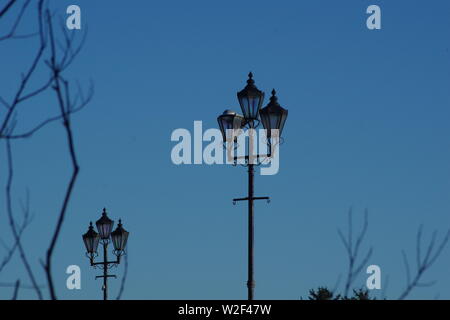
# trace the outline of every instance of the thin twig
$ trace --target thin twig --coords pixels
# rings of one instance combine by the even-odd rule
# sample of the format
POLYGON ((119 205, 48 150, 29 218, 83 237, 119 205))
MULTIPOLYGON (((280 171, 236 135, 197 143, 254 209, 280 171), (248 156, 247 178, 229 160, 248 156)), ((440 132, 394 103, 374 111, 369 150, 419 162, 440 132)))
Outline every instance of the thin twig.
POLYGON ((33 272, 31 268, 20 240, 20 235, 17 229, 16 224, 14 220, 12 207, 11 194, 11 190, 14 172, 13 167, 13 162, 11 144, 9 139, 6 139, 6 145, 8 168, 8 178, 5 193, 6 191, 6 200, 7 212, 9 220, 10 227, 17 245, 20 255, 22 261, 30 279, 34 287, 39 299, 43 299, 41 291, 38 286, 33 272))
POLYGON ((404 290, 399 297, 399 301, 405 299, 411 292, 414 288, 419 287, 428 287, 434 285, 436 281, 424 282, 420 282, 424 274, 436 261, 441 254, 447 243, 449 239, 450 235, 450 230, 448 231, 443 239, 437 248, 435 248, 436 245, 437 231, 433 232, 425 255, 422 259, 421 251, 422 241, 422 232, 423 226, 421 225, 418 230, 416 238, 416 258, 417 270, 412 278, 409 264, 408 259, 406 253, 402 250, 402 255, 405 266, 406 272, 406 286, 404 290))
POLYGON ((7 13, 10 8, 11 10, 11 8, 16 1, 17 0, 10 0, 5 6, 4 8, 0 10, 0 18, 7 13))
POLYGON ((26 0, 23 5, 18 15, 15 20, 11 29, 8 33, 3 36, 0 36, 0 41, 2 41, 8 39, 20 37, 24 37, 22 36, 17 36, 16 37, 15 32, 23 16, 26 9, 30 3, 31 0, 26 0))
POLYGON ((20 286, 20 279, 18 279, 15 284, 15 287, 12 299, 10 300, 17 300, 18 296, 18 294, 20 286))
MULTIPOLYGON (((0 138, 2 138, 7 130, 10 121, 17 107, 21 103, 22 95, 27 86, 28 82, 35 71, 42 57, 46 47, 45 37, 42 32, 44 32, 42 23, 40 22, 40 29, 41 39, 39 47, 36 55, 32 62, 30 67, 22 78, 21 82, 13 100, 9 107, 8 111, 0 127, 0 138)), ((40 17, 42 16, 43 4, 43 0, 40 0, 38 6, 38 16, 40 21, 41 21, 40 17)))
POLYGON ((124 271, 123 277, 122 277, 120 289, 118 294, 116 300, 120 300, 122 296, 125 287, 126 279, 127 281, 128 269, 128 255, 127 253, 124 257, 125 262, 124 271))
POLYGON ((367 232, 368 226, 368 212, 366 208, 364 218, 364 223, 354 245, 353 238, 353 225, 352 208, 350 208, 348 215, 348 235, 346 239, 341 230, 338 230, 338 234, 347 252, 348 260, 348 265, 347 278, 345 283, 344 296, 347 297, 349 291, 351 286, 364 267, 367 263, 371 256, 373 252, 373 248, 370 248, 360 263, 356 265, 360 251, 360 248, 365 237, 367 232))

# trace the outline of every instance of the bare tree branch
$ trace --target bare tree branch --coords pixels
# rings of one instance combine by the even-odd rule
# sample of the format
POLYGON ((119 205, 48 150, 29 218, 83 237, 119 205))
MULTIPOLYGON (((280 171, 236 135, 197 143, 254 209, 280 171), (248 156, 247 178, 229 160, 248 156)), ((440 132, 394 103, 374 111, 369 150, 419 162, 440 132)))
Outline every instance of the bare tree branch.
POLYGON ((128 269, 128 255, 127 253, 124 257, 125 264, 124 269, 124 273, 121 282, 121 284, 119 292, 116 298, 116 300, 120 300, 122 296, 125 287, 126 279, 127 281, 128 269))
POLYGON ((355 244, 353 244, 353 225, 352 208, 350 208, 348 215, 348 234, 347 238, 345 238, 342 231, 338 230, 339 236, 347 252, 348 258, 348 269, 344 292, 344 296, 347 296, 351 286, 364 267, 366 265, 372 254, 373 250, 371 247, 359 264, 357 264, 358 257, 360 252, 360 248, 363 241, 367 232, 368 226, 368 212, 369 211, 365 210, 364 223, 362 228, 356 240, 355 244))
MULTIPOLYGON (((56 299, 56 295, 53 282, 51 268, 52 257, 66 214, 68 205, 72 195, 74 186, 78 177, 79 167, 76 154, 73 134, 71 124, 70 116, 74 109, 73 103, 70 96, 70 90, 69 82, 61 76, 61 72, 69 66, 75 56, 80 50, 82 45, 72 54, 72 44, 73 38, 66 37, 65 47, 63 51, 62 59, 58 61, 57 55, 56 40, 52 23, 52 19, 49 10, 47 10, 47 23, 49 27, 49 31, 51 54, 50 60, 46 62, 53 74, 53 88, 55 92, 58 104, 60 109, 60 113, 66 133, 69 154, 72 165, 72 174, 67 186, 65 195, 54 232, 49 246, 47 252, 44 268, 46 273, 51 299, 56 299)), ((81 108, 89 102, 90 98, 81 102, 81 108)))
POLYGON ((6 204, 9 221, 9 224, 19 251, 21 259, 38 296, 39 299, 43 299, 41 291, 38 286, 31 268, 20 240, 20 235, 17 229, 13 214, 11 196, 11 189, 13 178, 13 162, 11 146, 9 139, 6 139, 6 145, 8 168, 8 178, 5 193, 6 191, 6 204))
POLYGON ((6 14, 11 8, 16 1, 17 0, 10 0, 5 6, 4 8, 0 10, 0 18, 6 14))
POLYGON ((408 261, 406 254, 404 250, 402 250, 402 254, 403 260, 405 266, 406 274, 407 283, 410 283, 411 276, 410 275, 410 269, 408 261))
POLYGON ((443 239, 436 249, 437 230, 433 232, 425 255, 422 259, 421 253, 422 241, 422 232, 423 226, 421 225, 418 230, 416 238, 416 264, 417 262, 416 272, 412 278, 411 276, 410 267, 406 253, 402 251, 403 260, 405 265, 406 273, 406 287, 400 296, 399 300, 405 299, 411 292, 414 288, 419 287, 428 287, 434 285, 436 281, 424 282, 420 282, 424 274, 436 261, 439 256, 440 256, 448 241, 450 236, 450 230, 448 231, 443 239))
POLYGON ((384 285, 381 293, 381 299, 386 299, 386 293, 389 286, 389 275, 386 275, 385 278, 384 282, 383 280, 384 285))
POLYGON ((19 278, 16 282, 14 291, 13 295, 12 300, 17 300, 18 296, 18 294, 20 286, 20 280, 19 278))
POLYGON ((45 39, 44 30, 41 17, 42 17, 43 4, 43 0, 40 0, 38 4, 38 14, 40 34, 41 35, 40 39, 41 39, 39 47, 37 53, 25 75, 23 75, 19 88, 16 93, 12 103, 9 104, 9 108, 7 113, 0 127, 0 139, 3 138, 8 128, 9 123, 17 107, 23 100, 22 95, 27 86, 29 81, 36 69, 44 53, 46 47, 46 43, 45 39))
MULTIPOLYGON (((71 115, 84 108, 90 101, 94 92, 92 84, 87 95, 84 95, 82 89, 78 85, 78 92, 72 101, 70 90, 70 83, 62 76, 62 72, 70 66, 83 47, 86 36, 85 32, 81 41, 75 45, 75 33, 69 34, 65 27, 61 28, 62 42, 59 46, 60 56, 56 46, 58 42, 52 23, 53 17, 46 5, 45 0, 38 0, 37 5, 37 13, 38 33, 26 35, 17 35, 16 32, 25 15, 26 10, 31 6, 32 0, 23 0, 25 1, 18 12, 9 31, 5 35, 1 36, 0 40, 13 39, 39 35, 39 45, 30 65, 22 75, 16 91, 10 102, 0 97, 0 103, 6 110, 5 116, 0 120, 0 138, 6 141, 8 172, 8 179, 5 191, 6 195, 9 224, 14 237, 13 245, 9 246, 0 241, 6 251, 6 255, 0 263, 0 273, 11 260, 15 252, 19 251, 21 259, 31 281, 33 289, 37 292, 39 299, 42 299, 42 294, 30 266, 21 241, 22 234, 30 222, 29 207, 23 208, 26 213, 22 223, 18 225, 14 217, 11 198, 11 187, 13 183, 13 162, 11 142, 15 139, 27 139, 52 122, 62 121, 68 147, 69 157, 73 168, 71 177, 67 186, 62 204, 46 255, 45 263, 41 261, 45 271, 51 299, 57 299, 53 283, 51 268, 52 256, 63 225, 69 203, 79 171, 79 167, 76 155, 71 123, 71 115), (34 126, 19 133, 14 133, 17 122, 18 106, 22 103, 39 95, 51 87, 54 91, 59 109, 58 114, 42 121, 34 126), (47 65, 50 71, 48 77, 34 89, 30 87, 31 80, 41 65, 47 65), (44 59, 48 53, 48 60, 44 59)), ((0 17, 6 14, 17 1, 11 0, 0 11, 0 17)), ((17 297, 19 289, 24 287, 17 282, 13 285, 15 289, 14 297, 17 297)))
POLYGON ((10 107, 8 103, 0 96, 0 103, 8 110, 10 107))
MULTIPOLYGON (((18 235, 19 235, 18 239, 21 239, 23 233, 27 227, 31 222, 31 218, 29 212, 29 195, 27 191, 27 202, 26 206, 22 206, 23 218, 22 224, 16 228, 18 228, 18 235)), ((0 264, 0 274, 12 258, 16 249, 17 249, 18 243, 17 238, 15 241, 12 247, 10 248, 5 244, 3 240, 0 239, 0 243, 7 252, 6 256, 5 256, 0 264)))
POLYGON ((336 294, 337 291, 341 282, 342 278, 342 274, 339 274, 334 286, 332 290, 331 291, 331 292, 333 295, 336 294))
MULTIPOLYGON (((0 287, 8 288, 12 288, 16 287, 17 282, 11 283, 0 282, 0 287)), ((20 284, 20 289, 27 289, 34 290, 34 286, 30 285, 26 285, 20 284)), ((45 288, 45 286, 38 286, 41 288, 45 288)))
POLYGON ((16 37, 15 32, 22 19, 23 15, 25 12, 30 3, 30 0, 26 0, 23 5, 19 13, 16 18, 10 31, 6 34, 2 36, 0 36, 0 41, 7 40, 5 39, 24 38, 28 37, 38 34, 36 33, 32 34, 34 35, 27 35, 17 36, 16 37))
MULTIPOLYGON (((31 129, 25 132, 19 134, 7 135, 6 134, 5 138, 12 139, 19 139, 28 138, 32 136, 37 132, 49 124, 56 121, 63 119, 63 115, 58 115, 53 117, 52 117, 45 120, 40 123, 31 129)), ((81 110, 90 102, 92 98, 94 93, 93 88, 91 88, 88 97, 84 100, 77 106, 76 107, 72 107, 68 112, 70 114, 74 114, 81 110)))
POLYGON ((18 228, 18 234, 19 236, 17 240, 16 238, 13 245, 11 248, 7 247, 5 243, 0 239, 0 242, 4 248, 7 252, 0 264, 0 273, 1 273, 8 263, 9 263, 13 256, 18 246, 19 241, 22 237, 22 235, 29 224, 30 224, 31 220, 28 215, 29 214, 25 214, 24 217, 22 224, 18 228))

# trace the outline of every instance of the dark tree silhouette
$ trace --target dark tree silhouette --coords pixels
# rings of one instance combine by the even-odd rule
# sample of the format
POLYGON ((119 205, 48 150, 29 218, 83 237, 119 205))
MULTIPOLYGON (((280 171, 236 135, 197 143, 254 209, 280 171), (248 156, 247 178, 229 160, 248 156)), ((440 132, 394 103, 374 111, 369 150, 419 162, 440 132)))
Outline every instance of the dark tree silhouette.
POLYGON ((326 287, 318 287, 318 289, 317 290, 311 289, 309 292, 308 300, 340 300, 341 296, 339 295, 335 296, 333 291, 330 290, 326 287))
POLYGON ((349 297, 340 295, 340 294, 335 295, 335 293, 326 287, 320 287, 316 290, 312 289, 309 292, 308 300, 313 300, 375 300, 375 298, 371 298, 367 289, 353 289, 353 296, 349 297))

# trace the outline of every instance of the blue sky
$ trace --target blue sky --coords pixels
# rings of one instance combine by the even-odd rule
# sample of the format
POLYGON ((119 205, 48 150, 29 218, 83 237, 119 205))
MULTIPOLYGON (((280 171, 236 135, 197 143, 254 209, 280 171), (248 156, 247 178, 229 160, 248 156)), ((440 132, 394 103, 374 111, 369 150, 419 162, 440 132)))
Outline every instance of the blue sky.
MULTIPOLYGON (((319 285, 334 286, 340 274, 346 275, 347 259, 336 228, 345 228, 348 209, 353 206, 356 226, 362 222, 364 208, 369 210, 369 229, 364 249, 373 246, 374 253, 368 264, 380 265, 383 277, 389 276, 388 298, 397 298, 406 284, 401 252, 404 248, 414 262, 416 230, 423 223, 425 241, 436 228, 442 236, 450 226, 450 66, 449 57, 450 4, 445 0, 427 1, 248 1, 107 1, 51 1, 51 7, 64 18, 67 5, 78 4, 82 11, 82 28, 89 30, 85 47, 67 74, 87 87, 91 78, 96 87, 92 104, 72 118, 81 171, 54 258, 54 275, 58 297, 65 299, 101 299, 99 272, 89 268, 81 238, 91 220, 97 220, 105 206, 113 219, 122 218, 129 235, 129 275, 123 299, 246 299, 246 204, 232 205, 231 199, 246 194, 246 170, 242 167, 195 165, 175 166, 170 160, 172 130, 179 128, 193 129, 193 120, 202 120, 204 128, 216 128, 216 116, 228 108, 238 108, 235 93, 243 88, 249 70, 254 73, 257 86, 267 94, 276 87, 280 104, 289 110, 281 153, 279 174, 272 176, 256 176, 256 195, 271 195, 272 203, 256 203, 255 297, 259 299, 297 299, 319 285), (68 291, 65 286, 67 265, 78 264, 82 270, 82 290, 68 291), (366 28, 366 8, 375 3, 382 9, 382 30, 371 31, 366 28)), ((41 284, 46 282, 38 260, 44 257, 71 170, 61 124, 54 123, 29 140, 14 143, 16 177, 14 186, 16 207, 29 188, 34 219, 23 241, 41 284)), ((33 51, 29 40, 0 43, 0 95, 9 98, 33 51)), ((448 247, 424 279, 439 281, 433 287, 416 289, 409 298, 450 298, 450 251, 448 247)), ((50 93, 21 107, 20 126, 26 127, 59 110, 50 93)), ((24 283, 30 283, 17 256, 0 277, 0 282, 11 282, 20 277, 24 283)), ((5 185, 5 151, 3 143, 0 152, 0 182, 5 185)), ((1 224, 1 239, 12 241, 7 225, 1 224)), ((121 280, 111 280, 111 297, 115 297, 121 280)), ((20 30, 34 30, 33 20, 29 17, 20 30)), ((32 290, 22 290, 20 298, 35 298, 32 290)), ((12 290, 2 288, 0 298, 10 298, 12 290)), ((356 281, 356 287, 365 284, 366 274, 356 281)), ((0 216, 3 222, 6 214, 2 205, 0 216)), ((35 83, 46 74, 41 69, 35 83)), ((121 276, 123 265, 113 271, 121 276)))

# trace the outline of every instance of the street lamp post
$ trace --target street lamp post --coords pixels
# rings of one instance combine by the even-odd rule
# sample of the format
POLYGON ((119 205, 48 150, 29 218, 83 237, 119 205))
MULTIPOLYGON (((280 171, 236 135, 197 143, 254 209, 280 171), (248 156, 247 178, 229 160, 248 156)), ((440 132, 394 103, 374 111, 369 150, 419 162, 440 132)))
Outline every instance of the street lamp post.
POLYGON ((105 208, 103 211, 101 218, 96 223, 98 234, 94 229, 93 224, 91 221, 88 231, 82 236, 86 249, 86 254, 90 261, 90 265, 96 268, 98 267, 103 269, 103 275, 99 276, 96 276, 96 279, 103 278, 103 284, 102 288, 103 292, 103 300, 108 300, 108 290, 107 282, 108 278, 116 278, 116 276, 108 274, 108 271, 111 267, 119 265, 121 256, 125 254, 125 249, 129 233, 124 229, 120 219, 116 230, 112 231, 114 223, 114 221, 108 218, 105 208), (111 241, 114 247, 113 254, 118 258, 114 261, 108 261, 108 246, 111 241), (95 262, 95 259, 98 255, 97 251, 99 243, 101 243, 103 247, 103 261, 99 262, 95 262))
POLYGON ((244 129, 250 130, 255 129, 262 123, 265 131, 268 148, 268 154, 262 155, 261 154, 253 155, 254 134, 249 134, 249 143, 248 154, 241 156, 232 154, 232 158, 235 165, 240 158, 245 160, 244 166, 248 167, 248 196, 245 198, 239 198, 233 199, 233 203, 240 201, 248 201, 248 279, 247 283, 248 295, 248 300, 253 300, 255 284, 254 277, 254 200, 265 200, 269 201, 270 197, 254 197, 254 166, 262 164, 265 160, 273 155, 274 149, 279 143, 284 125, 288 115, 288 111, 279 105, 275 90, 272 91, 272 95, 269 103, 266 107, 261 108, 264 98, 264 93, 257 88, 253 79, 253 74, 250 72, 248 76, 247 85, 243 90, 237 93, 238 100, 243 114, 242 116, 231 110, 227 110, 221 115, 217 119, 222 133, 224 144, 227 145, 227 156, 231 156, 233 143, 236 145, 237 141, 237 136, 241 134, 244 129))

